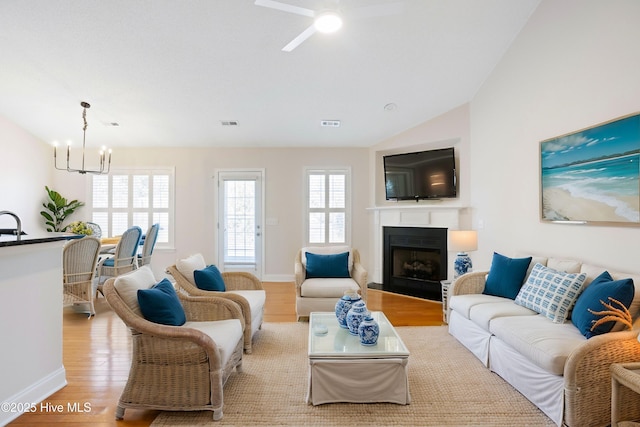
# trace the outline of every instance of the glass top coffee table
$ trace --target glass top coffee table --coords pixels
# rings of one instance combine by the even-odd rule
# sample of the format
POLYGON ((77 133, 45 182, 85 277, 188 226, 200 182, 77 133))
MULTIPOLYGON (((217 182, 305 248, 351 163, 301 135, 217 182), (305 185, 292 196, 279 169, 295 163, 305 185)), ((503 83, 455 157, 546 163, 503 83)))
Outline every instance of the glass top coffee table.
POLYGON ((340 327, 333 312, 311 312, 309 320, 309 384, 307 403, 315 405, 336 402, 366 403, 387 402, 402 404, 410 404, 407 364, 410 353, 395 329, 383 313, 374 311, 370 313, 380 326, 380 334, 376 345, 370 346, 362 345, 358 336, 351 335, 348 330, 340 327))

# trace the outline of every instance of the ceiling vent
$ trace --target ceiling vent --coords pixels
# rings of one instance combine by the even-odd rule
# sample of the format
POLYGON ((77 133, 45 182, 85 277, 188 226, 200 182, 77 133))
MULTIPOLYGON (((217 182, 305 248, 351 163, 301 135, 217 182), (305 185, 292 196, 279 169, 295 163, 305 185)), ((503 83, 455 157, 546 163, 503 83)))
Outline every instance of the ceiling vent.
POLYGON ((340 127, 341 123, 340 120, 321 120, 321 127, 340 127))
POLYGON ((222 120, 221 123, 222 126, 238 126, 238 121, 234 120, 222 120))

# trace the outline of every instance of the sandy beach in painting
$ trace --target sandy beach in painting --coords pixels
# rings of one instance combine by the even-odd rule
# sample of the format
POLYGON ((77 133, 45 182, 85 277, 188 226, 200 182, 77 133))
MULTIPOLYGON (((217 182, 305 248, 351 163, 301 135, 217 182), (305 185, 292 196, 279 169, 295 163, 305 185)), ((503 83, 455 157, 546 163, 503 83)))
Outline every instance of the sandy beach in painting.
POLYGON ((629 218, 617 214, 615 210, 624 205, 626 211, 631 211, 640 212, 640 204, 637 197, 628 197, 620 196, 615 198, 617 207, 591 199, 573 196, 566 190, 556 187, 543 189, 543 219, 547 220, 572 221, 583 221, 587 220, 591 221, 612 222, 630 222, 629 218))

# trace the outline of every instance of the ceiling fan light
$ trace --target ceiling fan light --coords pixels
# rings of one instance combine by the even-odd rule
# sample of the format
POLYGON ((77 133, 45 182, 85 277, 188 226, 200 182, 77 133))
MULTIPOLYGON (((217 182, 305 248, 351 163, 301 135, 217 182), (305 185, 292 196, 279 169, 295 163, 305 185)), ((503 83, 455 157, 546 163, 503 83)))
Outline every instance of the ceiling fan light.
POLYGON ((342 19, 337 13, 333 12, 326 12, 317 16, 314 22, 314 26, 317 31, 324 33, 330 33, 334 32, 338 30, 342 27, 342 19))

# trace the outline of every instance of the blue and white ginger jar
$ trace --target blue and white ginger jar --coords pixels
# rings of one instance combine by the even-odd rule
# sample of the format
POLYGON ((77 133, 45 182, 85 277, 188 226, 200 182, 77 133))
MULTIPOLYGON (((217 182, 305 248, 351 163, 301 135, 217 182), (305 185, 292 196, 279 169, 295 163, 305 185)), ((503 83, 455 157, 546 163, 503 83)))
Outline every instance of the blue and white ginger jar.
POLYGON ((358 328, 358 334, 362 345, 371 346, 376 345, 379 335, 379 326, 376 320, 369 314, 368 314, 361 322, 358 328))
POLYGON ((348 329, 346 318, 347 314, 351 307, 353 303, 361 299, 358 293, 352 290, 348 290, 344 292, 344 296, 336 303, 335 308, 335 312, 339 326, 343 328, 348 329))
POLYGON ((350 334, 354 335, 358 335, 358 328, 361 322, 368 313, 368 311, 365 302, 360 300, 353 303, 346 316, 346 321, 350 334))

